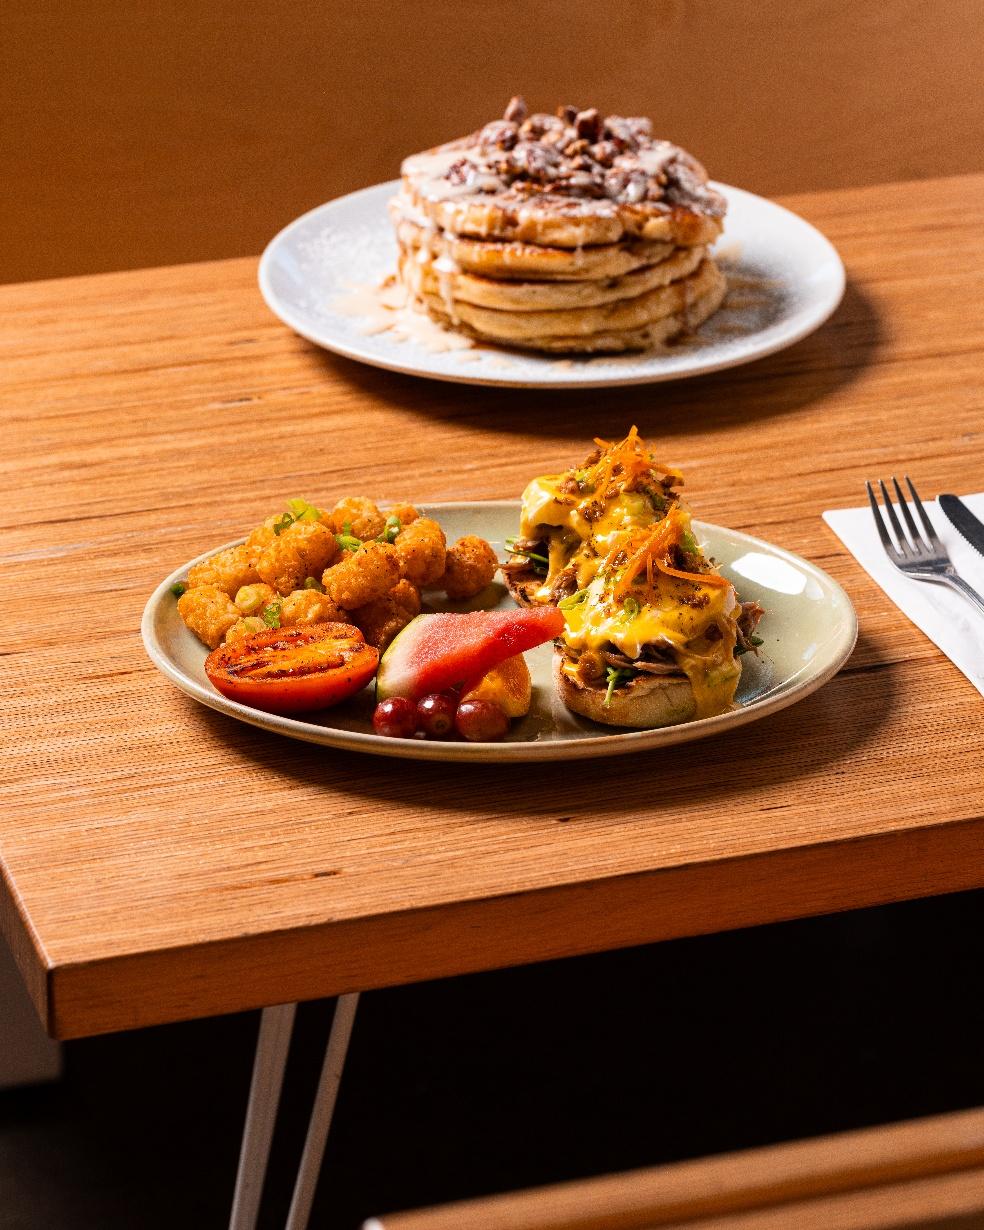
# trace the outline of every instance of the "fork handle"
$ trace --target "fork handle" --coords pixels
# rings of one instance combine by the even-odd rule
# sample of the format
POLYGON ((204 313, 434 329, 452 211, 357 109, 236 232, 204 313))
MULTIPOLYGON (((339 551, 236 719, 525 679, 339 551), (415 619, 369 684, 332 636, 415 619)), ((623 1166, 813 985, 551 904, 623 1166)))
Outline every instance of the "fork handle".
POLYGON ((977 607, 980 612, 984 615, 984 598, 976 591, 960 576, 953 574, 945 574, 939 578, 953 589, 961 593, 977 607))

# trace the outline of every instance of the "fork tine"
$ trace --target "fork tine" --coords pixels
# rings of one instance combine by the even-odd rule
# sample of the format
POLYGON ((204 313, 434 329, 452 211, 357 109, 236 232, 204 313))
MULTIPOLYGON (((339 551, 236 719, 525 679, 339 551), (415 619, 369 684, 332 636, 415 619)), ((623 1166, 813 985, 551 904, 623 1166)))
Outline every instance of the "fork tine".
POLYGON ((914 504, 926 533, 929 542, 933 548, 942 551, 942 545, 927 514, 911 479, 905 474, 905 479, 914 504))
POLYGON ((926 547, 909 509, 908 504, 897 479, 894 475, 892 481, 900 511, 903 517, 910 535, 911 540, 917 551, 926 547))
POLYGON ((895 546, 885 526, 871 483, 866 481, 866 487, 876 527, 884 549, 890 555, 897 553, 895 546))
POLYGON ((884 481, 879 480, 879 485, 883 499, 885 511, 891 526, 897 538, 899 547, 902 554, 907 555, 913 554, 913 550, 902 529, 884 481))

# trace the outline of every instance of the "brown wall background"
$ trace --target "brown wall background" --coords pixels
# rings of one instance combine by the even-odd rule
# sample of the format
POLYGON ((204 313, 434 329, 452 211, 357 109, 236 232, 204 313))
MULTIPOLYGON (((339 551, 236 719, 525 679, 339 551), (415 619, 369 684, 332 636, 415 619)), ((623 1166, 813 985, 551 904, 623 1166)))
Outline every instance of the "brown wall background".
POLYGON ((482 3, 283 0, 256 4, 218 0, 87 0, 7 0, 0 18, 0 198, 4 214, 0 282, 256 253, 293 216, 331 197, 395 175, 402 155, 471 130, 497 113, 514 91, 542 110, 564 101, 653 117, 659 132, 694 150, 717 178, 768 194, 984 169, 983 0, 887 0, 872 4, 826 0, 593 0, 482 3))

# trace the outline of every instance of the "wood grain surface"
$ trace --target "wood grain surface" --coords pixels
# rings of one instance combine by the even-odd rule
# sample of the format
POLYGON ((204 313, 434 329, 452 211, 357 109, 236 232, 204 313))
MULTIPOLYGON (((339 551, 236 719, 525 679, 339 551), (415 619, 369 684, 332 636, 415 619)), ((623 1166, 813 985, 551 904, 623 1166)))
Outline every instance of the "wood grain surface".
POLYGON ((0 288, 3 562, 2 920, 38 1010, 55 1036, 90 1034, 979 886, 984 882, 984 710, 976 690, 863 574, 819 518, 823 509, 860 503, 864 478, 906 468, 926 495, 984 487, 984 322, 979 309, 983 270, 984 177, 805 195, 788 202, 831 236, 849 267, 848 295, 832 322, 793 349, 738 370, 669 386, 570 394, 443 385, 368 369, 318 351, 272 319, 257 294, 253 259, 0 288), (618 435, 634 421, 684 473, 699 517, 760 535, 813 559, 844 584, 859 610, 861 637, 848 667, 818 694, 757 724, 706 742, 612 761, 526 768, 447 766, 365 758, 276 739, 202 708, 172 688, 146 660, 137 630, 144 602, 160 578, 203 549, 235 537, 290 494, 325 500, 350 492, 424 500, 517 497, 528 478, 576 460, 593 434, 618 435))
POLYGON ((563 102, 652 117, 660 133, 694 150, 716 178, 767 195, 982 171, 981 0, 948 0, 943 9, 914 0, 861 5, 844 0, 755 0, 537 0, 498 0, 495 8, 449 0, 418 0, 405 8, 380 0, 351 5, 311 0, 245 6, 232 0, 171 0, 167 5, 126 5, 117 0, 51 3, 6 0, 0 18, 0 159, 5 241, 0 248, 0 282, 253 254, 291 218, 337 195, 396 177, 401 157, 473 130, 496 116, 515 92, 549 112, 563 102))
POLYGON ((895 1227, 928 1228, 927 1220, 984 1213, 984 1109, 971 1110, 726 1154, 388 1216, 367 1224, 366 1230, 646 1230, 686 1226, 694 1230, 890 1230, 895 1227))

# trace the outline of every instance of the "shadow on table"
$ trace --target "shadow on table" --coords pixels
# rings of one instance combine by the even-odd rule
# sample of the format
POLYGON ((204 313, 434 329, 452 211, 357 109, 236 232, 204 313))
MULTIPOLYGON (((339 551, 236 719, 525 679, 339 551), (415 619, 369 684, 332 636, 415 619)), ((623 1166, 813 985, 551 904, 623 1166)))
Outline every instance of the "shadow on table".
POLYGON ((607 759, 575 759, 576 775, 570 761, 512 765, 459 765, 382 758, 310 745, 263 734, 204 707, 198 710, 200 721, 237 753, 269 772, 308 786, 322 784, 365 800, 388 804, 409 804, 422 812, 447 811, 464 819, 494 816, 497 822, 538 820, 550 815, 560 822, 605 820, 604 803, 617 799, 615 821, 625 824, 629 813, 650 824, 663 812, 673 813, 672 800, 685 800, 688 807, 707 805, 729 798, 750 800, 752 811, 785 807, 783 787, 803 778, 814 778, 818 798, 825 791, 833 801, 846 761, 867 755, 865 748, 898 705, 894 683, 875 644, 862 635, 851 659, 839 676, 800 703, 751 724, 697 742, 607 759))
POLYGON ((347 359, 298 340, 309 349, 311 360, 367 397, 409 415, 462 426, 562 440, 623 435, 630 421, 653 438, 696 431, 710 433, 776 417, 823 400, 853 383, 874 360, 884 343, 884 332, 874 304, 859 285, 848 281, 843 301, 833 317, 814 334, 784 351, 744 366, 713 374, 661 384, 615 388, 571 390, 484 387, 455 384, 390 372, 347 359))

